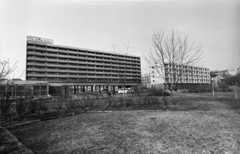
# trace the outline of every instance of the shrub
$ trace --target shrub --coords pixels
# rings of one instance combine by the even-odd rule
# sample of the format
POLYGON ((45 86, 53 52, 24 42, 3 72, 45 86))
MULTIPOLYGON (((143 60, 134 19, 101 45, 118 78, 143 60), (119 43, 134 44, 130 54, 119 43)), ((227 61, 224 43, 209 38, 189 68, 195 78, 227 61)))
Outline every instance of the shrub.
POLYGON ((196 86, 192 86, 187 89, 189 93, 203 93, 210 92, 213 90, 211 89, 212 87, 208 85, 197 86, 196 84, 196 86))
POLYGON ((150 103, 155 104, 156 104, 160 103, 159 99, 157 97, 151 96, 150 96, 149 100, 150 98, 150 103))
POLYGON ((22 98, 18 98, 20 99, 16 99, 16 109, 19 119, 23 119, 27 111, 28 107, 28 102, 24 100, 26 99, 22 98))
POLYGON ((143 102, 143 104, 155 104, 160 103, 159 99, 157 98, 159 97, 153 96, 145 96, 142 100, 141 102, 143 102))
MULTIPOLYGON (((69 99, 69 101, 66 101, 66 108, 69 110, 74 109, 78 108, 77 107, 76 101, 72 100, 72 97, 71 96, 67 98, 70 98, 69 99)), ((67 99, 67 100, 68 100, 68 99, 67 99)))
POLYGON ((8 115, 10 110, 11 104, 8 100, 9 99, 3 99, 5 98, 1 99, 0 100, 0 106, 1 118, 6 119, 7 117, 7 113, 8 115))
POLYGON ((108 101, 110 102, 108 102, 109 106, 114 107, 116 107, 118 102, 118 98, 113 97, 109 97, 108 101))
POLYGON ((38 113, 40 111, 44 111, 44 113, 48 110, 47 105, 47 104, 49 100, 46 98, 41 98, 37 101, 38 105, 38 113))
POLYGON ((125 102, 126 100, 125 104, 126 102, 126 106, 129 106, 133 104, 133 100, 130 96, 130 98, 126 98, 125 102))
POLYGON ((95 100, 92 96, 91 98, 91 95, 88 95, 84 98, 87 98, 83 101, 85 101, 87 106, 88 106, 89 109, 93 107, 94 105, 95 100))
POLYGON ((162 89, 155 88, 151 88, 150 93, 150 94, 147 95, 149 96, 170 96, 170 93, 162 89))
POLYGON ((166 107, 168 107, 168 101, 166 97, 164 97, 162 98, 163 102, 163 105, 166 107))
POLYGON ((184 93, 188 93, 188 89, 182 89, 181 92, 184 93))
POLYGON ((37 111, 38 111, 38 105, 37 100, 33 99, 26 98, 23 100, 27 101, 24 103, 29 103, 28 108, 29 109, 31 113, 33 113, 37 111))
POLYGON ((139 105, 143 104, 144 100, 143 102, 143 98, 138 97, 137 96, 133 102, 135 102, 133 103, 139 105))

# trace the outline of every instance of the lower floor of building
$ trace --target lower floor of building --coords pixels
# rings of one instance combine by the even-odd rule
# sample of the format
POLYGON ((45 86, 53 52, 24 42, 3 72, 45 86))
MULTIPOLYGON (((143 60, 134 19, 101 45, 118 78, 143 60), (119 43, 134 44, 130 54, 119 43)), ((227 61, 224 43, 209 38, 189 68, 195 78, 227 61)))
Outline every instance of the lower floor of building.
MULTIPOLYGON (((175 87, 174 85, 174 90, 188 89, 199 88, 207 88, 211 87, 211 84, 209 83, 203 83, 205 84, 201 83, 178 83, 178 85, 177 83, 175 87)), ((167 89, 167 87, 171 87, 171 84, 165 85, 167 84, 162 83, 160 84, 152 84, 151 87, 152 88, 167 89)))
POLYGON ((115 93, 121 88, 129 88, 140 85, 140 83, 59 83, 55 83, 39 81, 19 81, 7 82, 3 81, 5 82, 0 82, 0 95, 2 96, 11 97, 32 96, 40 96, 53 95, 51 96, 58 95, 74 95, 82 93, 90 92, 109 93, 115 93))
POLYGON ((132 85, 99 85, 93 85, 95 86, 89 85, 91 86, 71 85, 55 86, 51 86, 50 84, 49 89, 49 94, 52 95, 61 95, 72 94, 74 95, 89 92, 107 93, 117 93, 120 88, 130 88, 134 86, 132 85))

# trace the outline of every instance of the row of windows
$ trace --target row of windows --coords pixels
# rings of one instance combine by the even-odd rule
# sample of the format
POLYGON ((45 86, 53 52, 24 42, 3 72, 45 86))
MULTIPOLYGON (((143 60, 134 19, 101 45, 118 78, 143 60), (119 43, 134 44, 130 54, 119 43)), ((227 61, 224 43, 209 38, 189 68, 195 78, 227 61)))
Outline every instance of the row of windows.
MULTIPOLYGON (((73 78, 63 78, 65 79, 57 78, 49 78, 33 77, 27 77, 27 80, 34 80, 49 81, 53 81, 57 82, 57 81, 61 82, 80 81, 105 81, 107 82, 111 81, 124 82, 120 79, 110 79, 106 78, 96 79, 87 78, 89 79, 73 78)), ((140 82, 140 80, 138 79, 127 79, 124 81, 129 82, 140 82)))
POLYGON ((27 75, 62 75, 69 76, 67 75, 76 76, 102 76, 117 77, 139 77, 140 79, 140 76, 136 75, 119 75, 121 74, 117 75, 101 74, 92 74, 76 73, 45 73, 31 72, 27 72, 27 75))
POLYGON ((169 70, 166 70, 167 73, 172 73, 185 74, 211 74, 209 72, 199 71, 189 71, 183 70, 185 71, 179 71, 179 70, 174 72, 169 70))
POLYGON ((87 67, 95 69, 97 68, 98 70, 98 68, 103 69, 108 69, 123 70, 125 71, 126 70, 140 71, 140 67, 138 68, 125 67, 113 66, 115 65, 107 66, 92 65, 82 64, 68 64, 60 63, 44 62, 39 62, 31 61, 27 61, 27 65, 29 66, 30 65, 35 65, 33 66, 39 65, 48 66, 48 68, 52 68, 49 66, 54 65, 55 69, 56 67, 73 68, 77 68, 81 67, 79 68, 87 67))
MULTIPOLYGON (((191 80, 181 80, 177 82, 210 82, 210 80, 193 80, 189 79, 191 80)), ((165 80, 168 82, 172 82, 174 80, 168 79, 170 80, 165 80)))
POLYGON ((135 57, 123 55, 115 54, 100 52, 90 51, 78 49, 67 48, 61 47, 53 47, 41 45, 36 45, 28 42, 28 47, 34 47, 46 50, 47 49, 57 50, 64 51, 68 51, 75 52, 77 55, 77 53, 81 53, 97 55, 101 55, 115 57, 125 58, 132 59, 140 59, 137 57, 135 57))
POLYGON ((127 59, 121 59, 113 58, 109 58, 97 56, 80 55, 67 54, 59 53, 50 52, 42 51, 38 51, 30 50, 26 53, 28 53, 28 55, 41 55, 42 58, 46 58, 45 54, 47 54, 47 58, 48 56, 51 57, 63 57, 68 58, 73 57, 75 59, 79 58, 90 59, 102 60, 111 61, 127 62, 130 63, 139 63, 140 61, 131 60, 127 59))
POLYGON ((112 65, 126 66, 133 67, 140 67, 140 63, 139 65, 133 64, 125 64, 110 62, 97 61, 85 60, 77 60, 71 59, 55 58, 44 58, 40 57, 40 58, 36 56, 29 56, 27 57, 28 59, 32 58, 36 58, 36 61, 59 61, 57 62, 61 61, 63 64, 74 63, 72 64, 79 63, 93 63, 97 65, 101 64, 105 65, 103 64, 112 65))
MULTIPOLYGON (((210 78, 210 76, 198 75, 178 75, 180 76, 175 75, 176 78, 210 78)), ((173 75, 167 75, 164 77, 169 78, 173 78, 173 75)), ((156 77, 154 76, 156 75, 152 75, 152 78, 156 77)), ((158 78, 159 78, 159 77, 158 76, 158 78)))
MULTIPOLYGON (((180 75, 182 76, 176 76, 174 77, 181 78, 210 78, 210 76, 198 75, 185 75, 187 76, 183 75, 184 76, 180 75)), ((172 74, 171 76, 169 75, 164 77, 168 78, 172 78, 173 76, 172 74)), ((153 76, 154 78, 154 75, 153 76)))
POLYGON ((63 68, 47 67, 27 67, 27 70, 33 69, 35 71, 46 71, 46 69, 49 73, 50 70, 54 72, 62 71, 71 72, 88 72, 93 73, 97 72, 102 73, 125 73, 140 74, 140 72, 134 72, 132 71, 137 71, 129 68, 127 69, 122 70, 124 69, 105 70, 91 69, 80 69, 74 68, 76 69, 72 68, 63 68))
POLYGON ((87 64, 89 65, 82 63, 83 64, 76 63, 78 64, 72 63, 68 63, 52 62, 47 62, 31 61, 27 61, 27 64, 35 64, 50 65, 57 65, 72 66, 89 66, 91 67, 104 68, 102 67, 106 68, 123 69, 127 69, 124 67, 134 67, 139 69, 137 70, 140 70, 140 66, 136 66, 135 64, 135 66, 125 65, 119 65, 107 64, 105 63, 101 65, 103 66, 97 65, 97 62, 95 65, 87 64))
POLYGON ((194 74, 201 75, 210 75, 210 73, 208 72, 174 72, 176 73, 170 72, 166 72, 165 75, 174 74, 178 74, 182 75, 180 74, 185 75, 190 75, 188 74, 192 75, 196 75, 194 74))
MULTIPOLYGON (((179 83, 182 82, 189 82, 202 83, 210 83, 210 80, 180 80, 179 83)), ((174 80, 166 80, 166 82, 171 82, 174 80)), ((152 80, 152 82, 155 82, 155 80, 152 80)))
POLYGON ((188 70, 198 70, 205 71, 209 71, 209 69, 197 67, 189 66, 181 66, 177 65, 173 66, 169 64, 168 64, 164 66, 166 67, 164 68, 174 68, 188 70))
POLYGON ((85 71, 87 72, 82 72, 81 70, 81 72, 65 73, 57 72, 59 71, 54 72, 50 72, 48 71, 47 73, 43 72, 45 73, 33 71, 27 71, 29 75, 30 74, 67 74, 72 75, 83 74, 88 73, 90 75, 97 75, 95 76, 102 75, 108 75, 106 74, 118 75, 120 76, 126 74, 136 75, 140 76, 140 73, 126 72, 99 72, 99 74, 96 74, 96 72, 89 72, 85 71))

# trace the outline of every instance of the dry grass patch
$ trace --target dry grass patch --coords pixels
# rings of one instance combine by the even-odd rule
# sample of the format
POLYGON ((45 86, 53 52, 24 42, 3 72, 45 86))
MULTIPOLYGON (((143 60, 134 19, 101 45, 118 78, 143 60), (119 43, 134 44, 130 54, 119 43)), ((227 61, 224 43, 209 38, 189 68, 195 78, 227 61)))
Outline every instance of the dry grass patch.
MULTIPOLYGON (((226 117, 222 117, 222 113, 224 115, 229 114, 224 111, 219 114, 214 111, 204 112, 200 111, 196 112, 166 112, 162 114, 153 113, 141 118, 142 123, 137 131, 143 132, 144 136, 141 141, 152 147, 148 152, 159 153, 199 153, 209 152, 210 153, 225 153, 223 152, 238 153, 239 151, 239 145, 240 129, 237 127, 240 126, 240 122, 232 124, 230 119, 226 119, 226 117), (154 120, 148 120, 153 117, 157 118, 154 120)), ((238 119, 232 119, 234 121, 238 119)))
POLYGON ((206 101, 202 102, 198 100, 195 105, 200 110, 184 111, 152 112, 141 112, 137 111, 104 113, 91 113, 56 119, 34 124, 13 128, 11 130, 27 147, 32 149, 36 153, 125 153, 209 153, 229 153, 236 154, 240 152, 240 115, 236 112, 230 109, 226 104, 222 104, 217 101, 206 101), (204 109, 200 108, 204 106, 204 109))

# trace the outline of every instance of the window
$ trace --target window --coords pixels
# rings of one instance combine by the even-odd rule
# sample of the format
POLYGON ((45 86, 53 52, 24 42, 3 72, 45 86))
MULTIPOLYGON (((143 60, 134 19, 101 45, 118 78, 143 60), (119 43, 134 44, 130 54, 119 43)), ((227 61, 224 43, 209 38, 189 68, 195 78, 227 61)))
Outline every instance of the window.
POLYGON ((154 69, 154 66, 152 66, 152 69, 154 69))
POLYGON ((154 71, 151 72, 154 73, 154 71))
POLYGON ((154 78, 154 74, 152 77, 154 78))
POLYGON ((153 81, 154 83, 154 80, 153 81))

